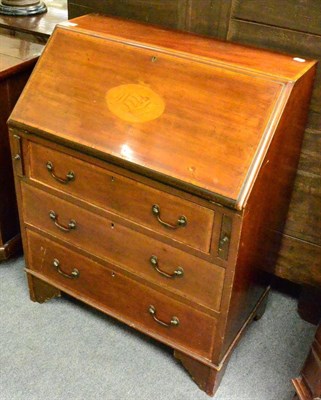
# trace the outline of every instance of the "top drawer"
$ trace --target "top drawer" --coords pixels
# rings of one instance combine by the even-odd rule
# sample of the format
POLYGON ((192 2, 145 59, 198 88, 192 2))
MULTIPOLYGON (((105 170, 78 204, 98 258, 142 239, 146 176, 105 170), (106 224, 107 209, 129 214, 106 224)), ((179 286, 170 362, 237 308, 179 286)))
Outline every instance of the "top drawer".
POLYGON ((214 211, 179 197, 161 191, 134 180, 60 152, 30 141, 30 179, 38 181, 113 212, 171 238, 204 252, 209 252, 214 218, 214 211))

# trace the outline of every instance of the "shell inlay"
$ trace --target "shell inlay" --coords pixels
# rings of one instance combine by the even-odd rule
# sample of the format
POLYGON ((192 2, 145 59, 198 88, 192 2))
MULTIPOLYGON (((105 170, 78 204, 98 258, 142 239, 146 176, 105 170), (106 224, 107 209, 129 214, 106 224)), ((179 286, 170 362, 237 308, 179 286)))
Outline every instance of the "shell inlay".
POLYGON ((139 123, 151 121, 161 116, 165 109, 165 102, 158 94, 151 89, 149 87, 137 84, 125 84, 113 88, 108 91, 106 97, 108 107, 111 112, 119 118, 127 122, 135 123, 139 123))

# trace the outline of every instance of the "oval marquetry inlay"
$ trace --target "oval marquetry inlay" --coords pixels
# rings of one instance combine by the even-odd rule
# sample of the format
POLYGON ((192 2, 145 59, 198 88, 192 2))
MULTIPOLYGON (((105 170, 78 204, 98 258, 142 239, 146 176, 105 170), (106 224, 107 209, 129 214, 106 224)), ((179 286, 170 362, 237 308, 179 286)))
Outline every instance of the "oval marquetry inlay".
POLYGON ((163 114, 165 107, 165 102, 158 94, 151 89, 149 87, 137 84, 125 84, 113 88, 108 91, 106 98, 108 107, 111 112, 119 118, 127 122, 141 123, 153 120, 159 117, 163 114))

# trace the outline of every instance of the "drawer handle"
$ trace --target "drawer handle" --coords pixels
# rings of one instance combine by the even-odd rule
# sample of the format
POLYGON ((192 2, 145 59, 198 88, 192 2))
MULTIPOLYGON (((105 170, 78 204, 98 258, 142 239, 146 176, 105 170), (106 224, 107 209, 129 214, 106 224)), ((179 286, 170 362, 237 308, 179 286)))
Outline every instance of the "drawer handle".
POLYGON ((74 268, 70 275, 61 270, 60 267, 60 263, 58 259, 54 259, 53 262, 53 266, 55 267, 59 274, 60 274, 65 277, 69 279, 75 279, 79 277, 80 275, 80 271, 79 273, 78 269, 74 268))
POLYGON ((183 277, 184 273, 184 271, 182 267, 178 267, 172 274, 167 273, 159 268, 157 256, 153 255, 152 255, 150 259, 150 263, 159 274, 168 278, 183 277))
POLYGON ((157 219, 161 224, 167 228, 172 229, 176 229, 180 227, 183 227, 187 225, 187 219, 184 215, 179 217, 177 221, 176 225, 171 224, 166 222, 161 219, 161 215, 160 208, 157 204, 154 204, 152 207, 152 211, 153 215, 155 215, 157 219))
POLYGON ((67 184, 71 181, 75 179, 75 175, 73 171, 69 171, 66 176, 66 178, 62 178, 57 176, 54 171, 54 166, 52 162, 50 161, 48 161, 46 165, 47 169, 50 173, 53 178, 57 181, 63 184, 67 184))
POLYGON ((49 213, 50 218, 53 220, 55 225, 61 230, 65 232, 69 232, 74 229, 76 229, 76 221, 71 219, 68 225, 68 226, 63 225, 58 222, 58 215, 54 212, 56 211, 51 210, 49 213))
POLYGON ((170 323, 167 323, 162 321, 157 318, 156 313, 156 308, 152 305, 150 305, 148 310, 149 312, 152 316, 154 320, 155 321, 159 324, 165 327, 174 327, 179 325, 179 319, 175 316, 172 317, 170 323))

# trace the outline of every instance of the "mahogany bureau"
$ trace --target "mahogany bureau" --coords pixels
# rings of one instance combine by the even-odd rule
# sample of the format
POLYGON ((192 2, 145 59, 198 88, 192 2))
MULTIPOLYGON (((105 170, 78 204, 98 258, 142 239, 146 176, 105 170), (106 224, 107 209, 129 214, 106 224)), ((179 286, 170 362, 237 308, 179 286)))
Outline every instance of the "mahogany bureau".
POLYGON ((31 299, 41 302, 65 292, 174 348, 174 354, 189 371, 198 385, 210 395, 216 390, 231 352, 250 322, 262 313, 268 292, 268 282, 260 267, 275 261, 271 255, 279 244, 278 231, 282 230, 296 169, 315 69, 315 62, 240 46, 142 24, 90 14, 57 26, 36 68, 10 118, 11 144, 31 299))

